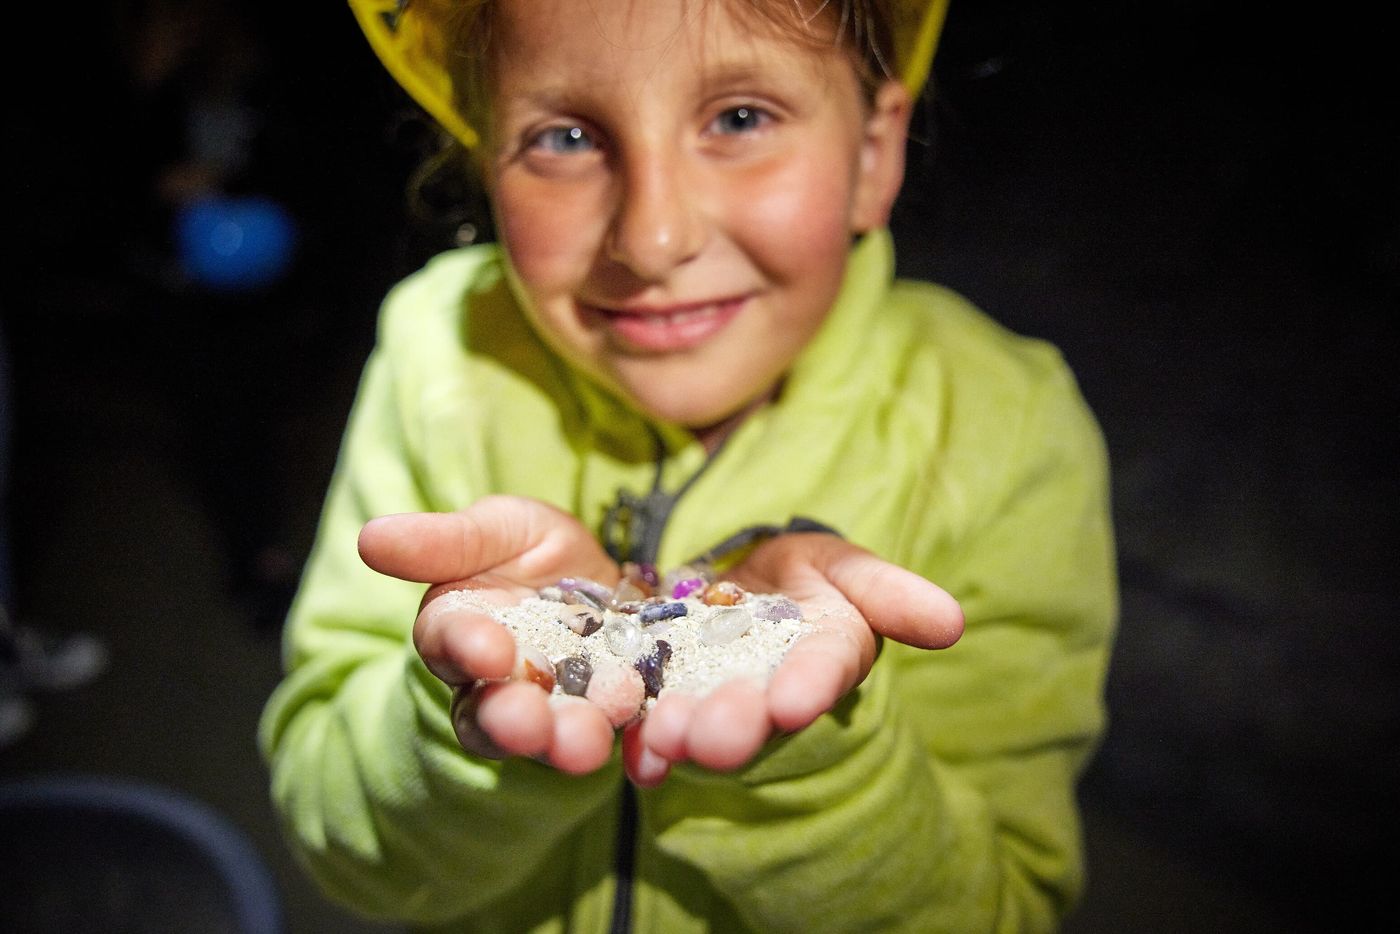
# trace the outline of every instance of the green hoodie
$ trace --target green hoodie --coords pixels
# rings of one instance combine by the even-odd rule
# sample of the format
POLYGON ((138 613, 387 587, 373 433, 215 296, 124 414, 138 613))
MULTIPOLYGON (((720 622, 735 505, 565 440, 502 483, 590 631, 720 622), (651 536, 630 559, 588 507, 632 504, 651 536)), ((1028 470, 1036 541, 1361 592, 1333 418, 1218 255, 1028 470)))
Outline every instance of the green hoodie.
POLYGON ((944 288, 893 280, 890 236, 880 230, 854 247, 843 290, 826 324, 793 366, 779 398, 744 422, 711 461, 687 430, 650 422, 551 354, 521 316, 491 245, 443 254, 390 293, 358 395, 314 549, 285 634, 286 677, 265 710, 260 737, 289 839, 327 893, 357 910, 434 930, 605 932, 614 912, 616 842, 624 781, 618 761, 587 777, 568 777, 530 759, 478 760, 459 749, 447 717, 449 690, 426 671, 409 637, 423 588, 369 572, 355 552, 360 525, 381 513, 455 510, 490 492, 533 496, 568 510, 596 529, 620 491, 676 490, 694 478, 667 521, 658 558, 663 568, 683 562, 744 527, 812 517, 886 559, 935 581, 960 600, 968 623, 960 643, 934 653, 887 642, 866 681, 808 729, 773 741, 751 765, 730 775, 679 766, 661 787, 637 792, 639 819, 630 903, 634 931, 1050 931, 1081 889, 1082 867, 1074 783, 1103 728, 1102 690, 1116 606, 1104 449, 1098 429, 1059 354, 1046 344, 1012 335, 944 288))

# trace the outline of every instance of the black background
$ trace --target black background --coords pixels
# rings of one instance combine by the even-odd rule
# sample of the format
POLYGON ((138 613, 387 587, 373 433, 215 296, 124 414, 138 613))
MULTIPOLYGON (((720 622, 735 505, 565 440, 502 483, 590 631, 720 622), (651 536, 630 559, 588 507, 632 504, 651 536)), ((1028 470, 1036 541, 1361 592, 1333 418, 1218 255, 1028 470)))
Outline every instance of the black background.
MULTIPOLYGON (((976 3, 955 1, 895 225, 901 272, 954 285, 1011 328, 1057 342, 1077 373, 1110 443, 1123 582, 1123 622, 1108 690, 1113 726, 1083 785, 1092 880, 1075 931, 1364 930, 1353 914, 1380 899, 1395 808, 1397 717, 1395 613, 1397 388, 1389 347, 1400 300, 1400 213, 1395 83, 1382 67, 1379 23, 1345 9, 1209 4, 976 3)), ((13 241, 4 326, 14 372, 10 502, 18 616, 56 631, 87 629, 109 640, 113 666, 93 687, 43 700, 34 733, 0 755, 5 773, 79 770, 144 778, 195 793, 245 828, 278 872, 295 931, 351 931, 359 924, 319 901, 278 844, 252 739, 257 712, 277 677, 276 619, 306 548, 383 290, 451 240, 465 214, 438 188, 432 214, 407 209, 404 188, 432 136, 374 60, 342 6, 188 3, 193 52, 164 84, 141 88, 132 75, 141 18, 159 4, 112 5, 72 16, 13 95, 22 99, 5 124, 13 241), (178 280, 158 179, 186 156, 181 119, 227 51, 249 68, 239 94, 260 120, 248 165, 226 187, 275 197, 297 216, 303 240, 291 277, 257 295, 213 295, 178 280)))

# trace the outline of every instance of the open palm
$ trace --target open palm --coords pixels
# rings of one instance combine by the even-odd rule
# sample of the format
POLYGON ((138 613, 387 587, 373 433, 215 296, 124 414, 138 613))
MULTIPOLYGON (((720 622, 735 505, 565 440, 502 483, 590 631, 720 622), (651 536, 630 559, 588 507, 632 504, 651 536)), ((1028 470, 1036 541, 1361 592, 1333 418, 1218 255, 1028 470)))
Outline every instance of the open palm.
POLYGON ((620 573, 590 533, 573 516, 535 500, 492 495, 457 513, 392 515, 373 520, 362 529, 359 542, 361 557, 377 572, 429 584, 413 629, 414 645, 432 674, 455 688, 454 725, 465 748, 483 756, 527 755, 574 774, 592 771, 609 760, 615 730, 601 709, 579 698, 550 696, 533 683, 508 679, 516 660, 516 643, 507 629, 489 615, 489 606, 509 606, 567 575, 584 575, 610 585, 616 582, 620 573), (481 610, 442 597, 455 591, 468 591, 481 610))
MULTIPOLYGON (((428 669, 455 689, 454 724, 464 748, 484 756, 530 755, 570 773, 584 773, 602 766, 611 755, 615 730, 601 708, 578 698, 550 695, 528 681, 509 679, 517 654, 513 636, 489 614, 490 606, 509 606, 566 576, 587 577, 613 586, 620 571, 577 518, 545 504, 521 497, 492 496, 456 513, 392 515, 368 522, 360 535, 360 554, 371 568, 391 576, 430 584, 414 625, 414 642, 428 669), (470 601, 441 599, 456 591, 471 591, 470 601)), ((779 536, 761 546, 728 576, 749 591, 782 593, 797 601, 817 629, 795 643, 767 685, 732 680, 701 698, 663 690, 645 721, 627 726, 623 737, 624 764, 633 782, 651 786, 664 780, 672 764, 688 760, 717 771, 738 768, 752 759, 773 733, 799 730, 827 711, 870 672, 880 636, 929 649, 944 648, 959 639, 964 621, 958 604, 942 589, 831 534, 808 533, 779 536)))
POLYGON ((962 611, 950 595, 926 580, 830 534, 804 533, 780 536, 765 543, 728 576, 751 592, 780 592, 797 601, 817 629, 795 642, 766 686, 733 680, 701 699, 663 691, 651 713, 624 745, 629 774, 642 785, 661 782, 672 763, 689 760, 712 769, 734 769, 750 761, 774 732, 790 732, 807 726, 867 676, 876 656, 878 636, 933 650, 951 645, 962 635, 962 611))

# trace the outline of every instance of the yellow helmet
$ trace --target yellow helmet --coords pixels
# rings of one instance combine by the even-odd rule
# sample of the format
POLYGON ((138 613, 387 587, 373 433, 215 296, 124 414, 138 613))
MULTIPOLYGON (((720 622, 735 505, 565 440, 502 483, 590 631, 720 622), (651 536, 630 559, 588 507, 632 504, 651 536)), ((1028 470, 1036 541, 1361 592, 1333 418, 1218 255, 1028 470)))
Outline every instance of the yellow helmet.
MULTIPOLYGON (((350 6, 377 55, 400 85, 438 122, 466 147, 474 147, 480 138, 454 104, 452 77, 445 63, 449 55, 447 32, 455 4, 453 0, 349 0, 350 6)), ((917 94, 926 81, 947 10, 948 0, 894 0, 893 7, 897 71, 911 93, 917 94)))

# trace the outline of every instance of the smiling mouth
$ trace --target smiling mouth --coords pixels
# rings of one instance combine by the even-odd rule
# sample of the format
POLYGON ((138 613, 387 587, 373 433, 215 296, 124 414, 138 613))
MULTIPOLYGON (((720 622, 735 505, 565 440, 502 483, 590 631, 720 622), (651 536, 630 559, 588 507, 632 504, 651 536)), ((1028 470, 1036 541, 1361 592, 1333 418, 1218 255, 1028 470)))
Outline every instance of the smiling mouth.
POLYGON ((593 317, 624 350, 655 353, 684 351, 700 346, 722 330, 742 309, 750 298, 747 294, 708 302, 679 304, 665 307, 644 307, 613 309, 592 306, 588 309, 593 317))

